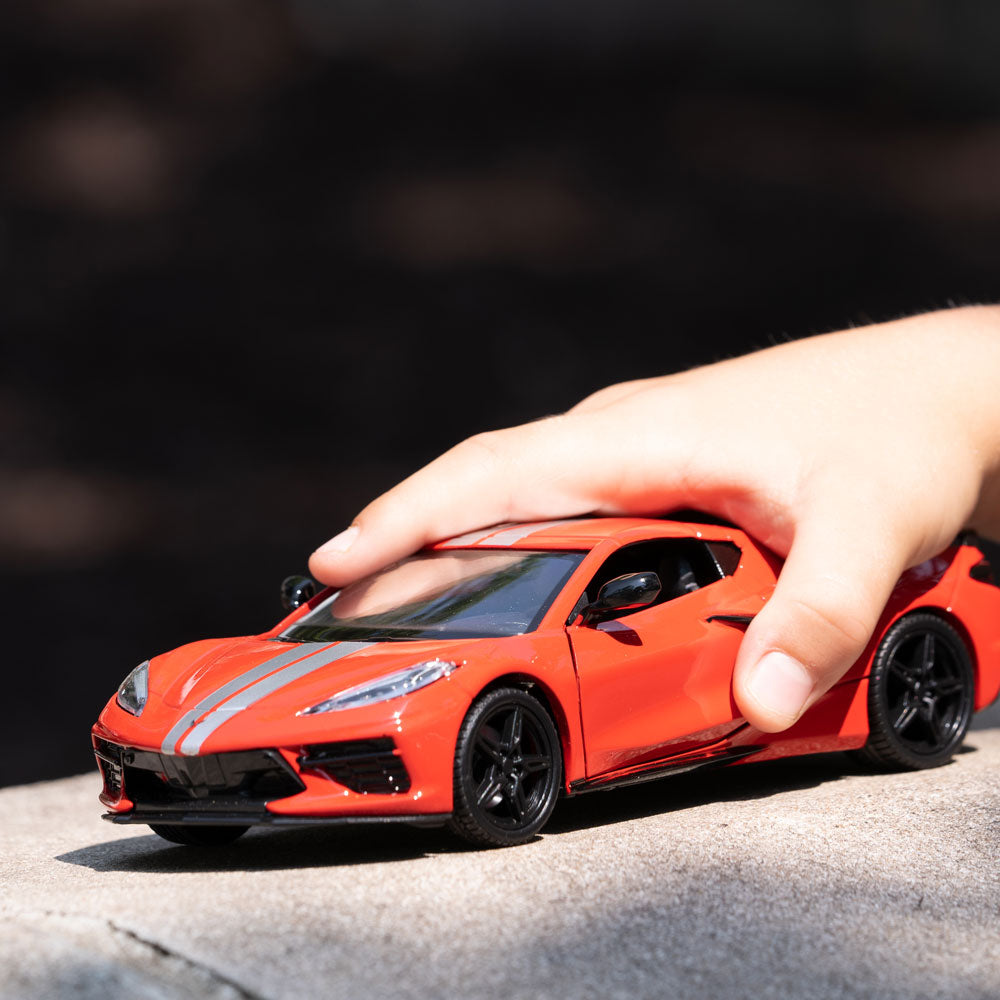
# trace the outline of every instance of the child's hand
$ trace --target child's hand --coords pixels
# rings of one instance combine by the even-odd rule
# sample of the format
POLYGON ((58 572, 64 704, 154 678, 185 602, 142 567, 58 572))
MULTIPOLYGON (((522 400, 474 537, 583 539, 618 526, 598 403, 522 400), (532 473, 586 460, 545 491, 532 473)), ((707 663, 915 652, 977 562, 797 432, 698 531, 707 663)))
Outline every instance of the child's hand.
POLYGON ((340 586, 437 540, 499 522, 558 518, 588 513, 656 515, 681 507, 698 508, 730 519, 787 559, 773 596, 747 630, 736 665, 734 695, 747 720, 765 732, 786 729, 861 655, 900 572, 940 551, 967 525, 991 534, 1000 522, 1000 308, 978 307, 931 314, 902 321, 799 341, 689 372, 607 387, 560 416, 467 439, 367 506, 350 528, 314 553, 310 569, 320 580, 340 586))

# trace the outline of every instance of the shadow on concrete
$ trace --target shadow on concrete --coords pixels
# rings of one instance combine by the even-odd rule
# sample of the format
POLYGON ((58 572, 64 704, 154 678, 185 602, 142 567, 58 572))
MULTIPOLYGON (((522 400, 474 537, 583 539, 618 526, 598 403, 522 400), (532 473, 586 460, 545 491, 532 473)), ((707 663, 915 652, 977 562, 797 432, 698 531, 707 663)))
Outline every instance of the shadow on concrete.
POLYGON ((233 844, 220 847, 195 848, 169 844, 151 832, 99 843, 57 856, 56 860, 102 872, 115 871, 142 873, 288 870, 417 860, 425 856, 462 850, 464 846, 443 829, 361 826, 348 829, 318 826, 291 829, 255 828, 233 844))
POLYGON ((810 788, 860 772, 845 754, 823 754, 786 760, 713 769, 704 769, 633 786, 602 792, 587 793, 563 802, 545 828, 548 834, 611 824, 694 807, 713 802, 759 799, 786 792, 810 788))
MULTIPOLYGON (((312 827, 285 829, 258 827, 233 844, 216 848, 196 848, 168 845, 156 835, 143 833, 123 839, 110 840, 56 856, 58 861, 90 868, 95 871, 162 872, 261 871, 411 861, 421 857, 475 850, 445 828, 432 829, 398 826, 361 826, 348 828, 317 825, 312 827)), ((589 793, 561 802, 545 829, 546 836, 602 826, 690 808, 712 802, 757 799, 813 787, 863 771, 844 754, 826 754, 759 764, 693 772, 605 793, 589 793)))
MULTIPOLYGON (((694 807, 713 802, 762 799, 785 792, 802 790, 850 777, 893 772, 883 771, 847 753, 828 753, 757 763, 694 771, 630 787, 587 793, 562 802, 544 830, 550 834, 605 825, 694 807)), ((967 742, 956 751, 956 756, 978 752, 978 746, 967 742)))
MULTIPOLYGON (((588 984, 588 996, 630 996, 637 997, 704 996, 724 1000, 760 995, 788 997, 797 1000, 862 1000, 876 996, 883 1000, 910 1000, 915 997, 947 996, 956 1000, 981 1000, 996 996, 994 961, 980 950, 971 955, 955 945, 966 937, 980 942, 989 939, 991 914, 981 898, 957 906, 943 883, 916 884, 873 875, 859 880, 844 872, 817 879, 812 873, 763 872, 723 861, 698 870, 696 879, 683 880, 676 894, 664 890, 665 878, 631 905, 612 909, 561 935, 541 935, 518 956, 518 968, 572 971, 573 982, 588 984), (924 956, 924 962, 914 962, 914 953, 924 956)), ((544 993, 534 984, 533 995, 561 996, 550 980, 544 993)), ((511 993, 517 993, 519 971, 512 970, 511 993)))

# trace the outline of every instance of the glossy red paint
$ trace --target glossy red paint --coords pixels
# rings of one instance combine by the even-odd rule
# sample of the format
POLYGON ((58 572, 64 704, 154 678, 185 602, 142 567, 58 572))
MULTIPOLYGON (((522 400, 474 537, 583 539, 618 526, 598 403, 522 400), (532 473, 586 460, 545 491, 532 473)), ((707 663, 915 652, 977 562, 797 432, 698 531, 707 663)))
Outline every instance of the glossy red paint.
POLYGON ((521 550, 586 552, 534 630, 504 637, 357 643, 276 641, 278 635, 329 599, 327 590, 259 636, 198 641, 150 660, 147 698, 139 716, 126 711, 112 696, 92 731, 106 781, 101 797, 114 821, 190 823, 399 818, 444 820, 454 808, 456 746, 464 720, 483 692, 497 687, 526 689, 554 719, 563 760, 562 786, 568 793, 638 780, 712 763, 739 763, 862 747, 869 738, 869 674, 882 637, 893 623, 915 612, 930 612, 956 629, 973 663, 975 709, 991 704, 1000 691, 1000 589, 971 575, 983 556, 973 545, 960 544, 903 575, 868 648, 847 675, 789 730, 775 735, 757 732, 741 718, 732 696, 732 668, 744 628, 771 595, 781 561, 738 529, 726 526, 651 519, 591 518, 532 525, 505 525, 438 544, 438 552, 521 550), (677 589, 672 598, 600 621, 586 621, 579 613, 581 596, 593 582, 634 557, 637 571, 656 558, 664 585, 677 589), (457 664, 450 674, 406 695, 334 712, 298 714, 335 694, 422 662, 437 660, 457 664), (332 743, 351 751, 351 769, 382 768, 369 786, 348 769, 299 762, 332 743), (258 786, 216 773, 220 761, 237 769, 263 750, 269 771, 258 786))

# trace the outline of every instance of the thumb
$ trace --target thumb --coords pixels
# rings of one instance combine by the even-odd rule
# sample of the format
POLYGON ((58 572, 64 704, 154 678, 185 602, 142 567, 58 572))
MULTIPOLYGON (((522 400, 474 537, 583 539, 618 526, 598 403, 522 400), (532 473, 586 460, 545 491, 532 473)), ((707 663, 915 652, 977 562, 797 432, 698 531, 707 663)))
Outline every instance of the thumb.
POLYGON ((739 651, 734 674, 734 697, 746 720, 764 732, 777 732, 789 727, 852 666, 866 647, 892 591, 906 564, 906 554, 893 542, 890 531, 876 531, 867 511, 861 527, 840 515, 831 517, 814 514, 797 526, 794 541, 772 597, 751 624, 739 651))

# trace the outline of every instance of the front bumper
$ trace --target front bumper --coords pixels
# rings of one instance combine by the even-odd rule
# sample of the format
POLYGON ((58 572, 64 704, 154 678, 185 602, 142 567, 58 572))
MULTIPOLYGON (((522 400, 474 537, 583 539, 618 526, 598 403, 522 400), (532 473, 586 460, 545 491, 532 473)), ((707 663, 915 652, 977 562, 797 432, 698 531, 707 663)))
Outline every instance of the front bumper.
POLYGON ((417 811, 413 808, 421 793, 411 796, 411 778, 393 740, 387 737, 301 746, 300 752, 267 748, 190 756, 171 755, 117 743, 96 733, 91 737, 104 784, 100 799, 110 810, 103 818, 116 823, 151 823, 233 825, 314 823, 405 822, 434 825, 449 819, 450 812, 417 811))

